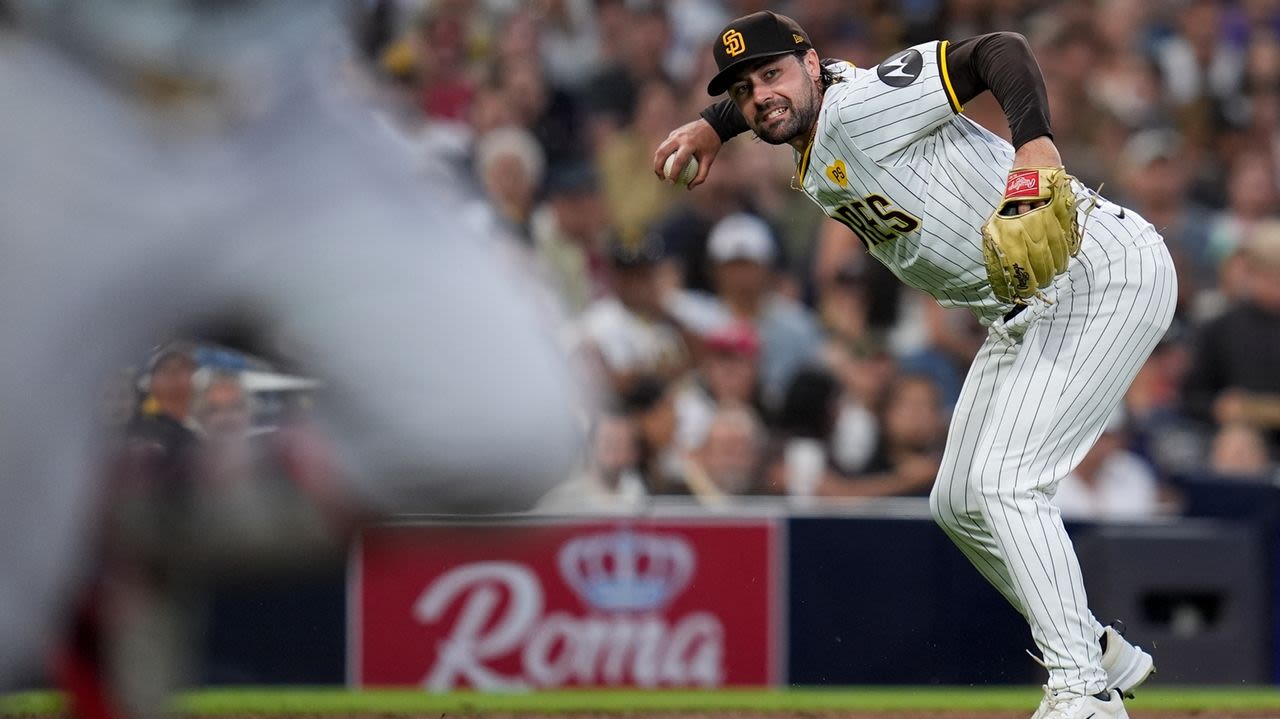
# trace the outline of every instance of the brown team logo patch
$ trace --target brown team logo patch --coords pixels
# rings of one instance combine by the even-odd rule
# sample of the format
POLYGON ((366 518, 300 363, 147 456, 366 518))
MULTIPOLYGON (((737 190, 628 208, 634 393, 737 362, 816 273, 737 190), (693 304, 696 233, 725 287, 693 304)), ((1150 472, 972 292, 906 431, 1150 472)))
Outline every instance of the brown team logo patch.
POLYGON ((828 166, 825 171, 827 177, 837 184, 842 187, 847 187, 848 181, 846 167, 843 160, 837 159, 833 164, 828 166))
POLYGON ((722 42, 725 48, 725 53, 731 57, 735 57, 746 50, 744 37, 737 29, 728 29, 722 36, 722 42))

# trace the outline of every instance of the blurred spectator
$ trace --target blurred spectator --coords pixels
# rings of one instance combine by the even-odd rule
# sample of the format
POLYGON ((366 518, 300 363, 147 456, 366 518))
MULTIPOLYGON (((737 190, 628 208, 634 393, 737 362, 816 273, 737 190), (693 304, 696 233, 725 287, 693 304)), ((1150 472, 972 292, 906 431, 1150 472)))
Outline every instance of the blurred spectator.
POLYGON ((542 147, 528 131, 514 127, 500 127, 479 138, 475 149, 477 174, 500 223, 512 236, 528 241, 530 222, 538 189, 542 182, 546 161, 542 147))
POLYGON ((1259 481, 1269 481, 1274 468, 1268 449, 1265 436, 1255 427, 1241 423, 1228 423, 1220 428, 1213 438, 1208 459, 1208 470, 1214 477, 1225 477, 1259 481))
POLYGON ((725 2, 708 2, 704 0, 666 0, 672 35, 668 51, 667 66, 676 81, 687 87, 705 87, 711 76, 701 77, 702 63, 711 56, 707 46, 711 42, 718 41, 717 35, 729 20, 740 15, 729 13, 725 2))
POLYGON ((869 341, 881 334, 873 325, 871 305, 872 299, 865 268, 871 261, 864 257, 845 263, 823 290, 818 310, 823 329, 829 339, 835 343, 859 344, 869 341))
POLYGON ((1218 280, 1215 289, 1203 291, 1197 299, 1197 311, 1193 318, 1201 324, 1219 316, 1232 305, 1246 301, 1249 292, 1250 262, 1249 255, 1242 247, 1238 247, 1221 260, 1218 270, 1218 280))
POLYGON ((745 206, 768 222, 777 235, 781 252, 777 262, 779 291, 811 306, 816 305, 820 290, 813 274, 824 224, 830 223, 848 232, 842 224, 829 220, 805 194, 790 189, 791 181, 796 169, 794 162, 784 153, 778 153, 766 142, 730 144, 737 151, 733 162, 737 176, 735 184, 745 206))
POLYGON ((596 0, 549 0, 544 3, 540 26, 540 44, 542 61, 548 78, 553 85, 571 92, 577 92, 586 84, 601 55, 601 40, 596 15, 596 0))
POLYGON ((781 404, 771 419, 772 440, 766 466, 767 486, 770 492, 810 498, 833 471, 830 458, 829 443, 834 428, 839 387, 831 373, 822 367, 809 367, 801 370, 791 379, 781 404))
MULTIPOLYGON (((619 36, 605 39, 616 54, 592 76, 583 94, 589 116, 591 146, 599 148, 614 132, 632 123, 641 87, 650 79, 671 79, 664 66, 672 37, 664 3, 659 0, 626 0, 619 3, 625 8, 624 23, 619 36)), ((613 6, 615 0, 611 0, 601 5, 613 6)), ((608 12, 618 12, 615 7, 608 12)))
POLYGON ((1240 91, 1243 79, 1244 58, 1240 48, 1224 41, 1221 3, 1216 0, 1190 0, 1177 12, 1176 32, 1162 41, 1156 48, 1155 59, 1161 73, 1164 91, 1178 112, 1182 129, 1199 145, 1210 128, 1210 117, 1221 112, 1221 105, 1240 91))
POLYGON ((600 193, 598 176, 590 165, 583 164, 556 168, 551 171, 546 188, 546 201, 533 215, 530 225, 535 252, 553 290, 558 296, 567 315, 575 318, 593 302, 608 294, 609 281, 605 255, 609 226, 607 211, 600 193))
POLYGON ((654 224, 653 229, 666 240, 669 254, 678 261, 685 288, 695 291, 708 292, 713 291, 711 272, 712 266, 707 255, 708 237, 714 225, 727 216, 747 209, 741 190, 740 144, 730 143, 724 147, 716 159, 713 168, 706 181, 694 191, 681 193, 681 202, 654 224))
POLYGON ((880 415, 879 443, 862 472, 846 479, 831 478, 818 490, 826 496, 927 496, 937 475, 946 433, 946 419, 940 401, 939 392, 930 378, 922 375, 903 375, 896 379, 885 392, 883 409, 880 415))
POLYGON ((593 0, 598 36, 599 63, 595 67, 589 68, 588 83, 600 67, 610 67, 622 61, 623 56, 624 38, 630 28, 631 14, 627 0, 593 0))
MULTIPOLYGON (((197 376, 199 388, 193 407, 193 418, 200 432, 202 443, 198 470, 204 482, 202 494, 222 493, 221 499, 239 499, 239 505, 219 519, 221 524, 242 528, 257 516, 265 516, 270 509, 257 488, 249 486, 255 478, 255 462, 262 462, 266 453, 251 440, 252 420, 253 415, 249 398, 237 374, 231 372, 202 370, 197 376)), ((217 510, 206 502, 205 510, 211 515, 217 510)))
POLYGON ((1271 446, 1275 449, 1280 431, 1280 374, 1274 370, 1280 366, 1280 221, 1260 226, 1250 243, 1243 248, 1243 297, 1221 316, 1205 325, 1197 337, 1192 363, 1184 387, 1186 405, 1195 416, 1222 424, 1245 423, 1268 432, 1271 446))
POLYGON ((617 229, 624 233, 638 233, 646 230, 660 217, 667 213, 684 190, 666 182, 656 182, 651 168, 653 149, 666 137, 672 117, 676 116, 675 89, 669 82, 660 78, 650 78, 639 87, 634 120, 603 141, 597 156, 604 184, 604 192, 610 215, 617 229))
POLYGON ((758 491, 759 474, 767 437, 763 426, 754 411, 744 406, 734 406, 720 409, 713 415, 703 441, 690 455, 690 476, 698 472, 709 485, 701 494, 713 497, 749 494, 758 491))
POLYGON ((717 329, 703 337, 701 357, 695 370, 681 386, 676 397, 680 444, 691 450, 702 444, 713 417, 721 409, 732 407, 750 407, 757 411, 762 410, 759 380, 760 341, 754 327, 748 323, 734 323, 717 329))
MULTIPOLYGON (((341 541, 340 531, 353 516, 349 497, 298 472, 297 451, 309 437, 301 412, 267 433, 253 428, 254 402, 236 372, 204 369, 196 376, 199 388, 193 411, 202 439, 198 469, 200 501, 188 520, 192 532, 201 537, 202 549, 212 556, 234 556, 236 551, 252 547, 263 564, 270 567, 283 556, 324 547, 341 541)), ((293 556, 286 561, 297 566, 301 557, 293 556)), ((245 565, 239 571, 250 571, 245 565)))
POLYGON ((480 138, 499 128, 518 125, 515 108, 509 101, 504 88, 494 82, 479 85, 470 108, 469 125, 472 136, 476 141, 480 138))
POLYGON ((654 375, 643 375, 635 378, 621 396, 620 401, 626 415, 636 425, 639 451, 637 463, 650 494, 687 494, 694 489, 686 480, 686 470, 681 452, 676 443, 677 422, 674 387, 666 378, 654 375))
POLYGON ((538 56, 523 58, 504 55, 492 64, 489 84, 498 90, 502 99, 507 105, 512 122, 530 131, 542 146, 549 168, 589 160, 591 148, 584 142, 585 122, 577 98, 562 89, 549 84, 538 56))
MULTIPOLYGON (((885 341, 902 318, 904 293, 901 283, 884 265, 858 248, 835 268, 829 276, 818 281, 821 290, 818 306, 823 328, 832 339, 859 343, 870 337, 877 342, 885 341)), ((824 224, 824 236, 827 227, 834 226, 860 247, 859 243, 845 225, 832 221, 824 224)))
POLYGON ((93 571, 74 620, 75 628, 56 669, 65 676, 78 660, 95 662, 110 683, 111 700, 128 713, 144 716, 161 707, 171 691, 193 679, 193 656, 184 649, 194 640, 194 628, 189 618, 192 596, 185 573, 173 571, 169 550, 179 533, 188 528, 196 488, 195 473, 200 454, 200 441, 190 426, 196 364, 193 347, 181 342, 163 346, 152 354, 139 385, 145 398, 125 429, 125 441, 112 461, 111 482, 102 511, 102 545, 94 559, 93 571))
POLYGON ((692 320, 695 311, 682 312, 688 325, 709 328, 735 321, 744 321, 753 324, 761 340, 761 382, 766 406, 776 406, 792 377, 801 367, 820 359, 822 338, 816 319, 803 305, 774 290, 773 263, 776 257, 776 241, 768 225, 758 218, 747 214, 737 214, 723 219, 713 228, 708 243, 708 254, 714 265, 714 283, 716 290, 714 300, 704 297, 696 312, 703 316, 692 320))
POLYGON ((126 433, 130 446, 136 451, 152 454, 158 463, 156 470, 178 476, 191 460, 191 454, 199 440, 188 424, 194 395, 193 375, 198 368, 192 348, 184 344, 173 344, 164 347, 153 354, 140 384, 144 397, 137 411, 126 427, 126 433))
POLYGON ((1055 142, 1071 168, 1071 172, 1087 185, 1095 187, 1105 179, 1106 163, 1105 149, 1100 141, 1105 126, 1110 120, 1103 108, 1093 101, 1093 94, 1096 90, 1097 72, 1105 52, 1102 40, 1089 19, 1078 20, 1068 17, 1063 19, 1049 37, 1046 52, 1053 61, 1040 63, 1048 90, 1055 142))
POLYGON ((192 415, 204 441, 211 444, 222 446, 229 443, 239 442, 250 435, 253 415, 250 405, 250 400, 237 374, 218 370, 199 377, 200 390, 195 398, 192 415))
POLYGON ((1199 423, 1185 415, 1181 391, 1189 368, 1191 353, 1186 326, 1176 320, 1138 372, 1125 397, 1124 406, 1128 417, 1127 428, 1129 448, 1150 462, 1164 478, 1184 476, 1201 471, 1208 448, 1208 439, 1199 423))
POLYGON ((582 341, 598 352, 611 388, 618 395, 625 395, 638 375, 655 375, 670 380, 684 372, 690 365, 690 353, 681 328, 664 310, 662 276, 663 244, 661 238, 651 232, 636 236, 614 238, 609 247, 610 276, 615 295, 597 300, 583 314, 578 323, 582 341))
POLYGON ((1272 158, 1266 153, 1253 152, 1240 155, 1230 163, 1227 178, 1227 208, 1213 220, 1209 240, 1211 256, 1220 262, 1249 240, 1250 236, 1256 231, 1259 224, 1273 218, 1280 207, 1278 200, 1276 174, 1272 158))
POLYGON ((1208 251, 1209 211, 1189 197, 1190 170, 1187 149, 1175 131, 1164 129, 1150 129, 1130 136, 1120 155, 1117 171, 1122 196, 1132 208, 1159 229, 1174 259, 1179 279, 1179 307, 1185 313, 1194 309, 1196 287, 1212 286, 1216 280, 1217 262, 1208 251))
POLYGON ((866 0, 807 0, 792 4, 791 15, 801 27, 812 28, 810 39, 815 47, 823 48, 827 56, 846 59, 859 65, 868 66, 878 62, 900 48, 900 31, 896 22, 877 24, 876 20, 885 16, 866 0))
POLYGON ((1246 152, 1258 148, 1268 148, 1273 159, 1280 155, 1280 56, 1280 39, 1274 31, 1271 35, 1259 35, 1251 45, 1244 93, 1240 107, 1241 116, 1234 120, 1245 129, 1242 141, 1246 152))
POLYGON ((1125 420, 1123 410, 1117 410, 1099 438, 1072 473, 1062 479, 1053 500, 1065 517, 1075 519, 1119 520, 1151 517, 1161 513, 1160 489, 1156 475, 1150 466, 1138 456, 1126 450, 1125 420))
POLYGON ((1147 57, 1149 38, 1147 28, 1151 24, 1152 7, 1146 0, 1111 0, 1092 9, 1094 30, 1101 36, 1105 52, 1103 65, 1097 69, 1096 78, 1091 94, 1095 102, 1111 116, 1123 124, 1121 130, 1157 125, 1162 118, 1163 97, 1159 70, 1147 57))
POLYGON ((834 465, 844 476, 866 472, 881 443, 881 427, 880 414, 899 368, 883 343, 872 335, 858 340, 846 340, 832 343, 827 352, 827 362, 841 386, 836 420, 830 443, 834 465))
POLYGON ((963 38, 1000 28, 1015 27, 1028 6, 1024 3, 993 2, 992 0, 943 0, 942 4, 941 27, 936 28, 934 33, 926 37, 921 37, 920 41, 939 38, 963 38))
POLYGON ((647 493, 644 479, 638 470, 639 454, 637 429, 633 422, 623 414, 602 411, 596 418, 592 427, 589 447, 581 468, 574 477, 553 489, 538 504, 538 511, 556 512, 634 511, 646 501, 647 493))
POLYGON ((423 11, 411 39, 413 67, 418 87, 420 107, 427 119, 463 122, 467 118, 476 88, 468 65, 471 51, 471 23, 465 4, 441 2, 428 4, 423 11))
POLYGON ((913 290, 907 292, 905 304, 908 310, 918 310, 923 331, 920 345, 910 349, 902 347, 902 332, 896 332, 890 336, 900 363, 905 371, 930 377, 939 393, 942 403, 948 412, 958 399, 965 375, 977 352, 987 337, 987 331, 970 312, 951 308, 944 308, 923 293, 913 290))

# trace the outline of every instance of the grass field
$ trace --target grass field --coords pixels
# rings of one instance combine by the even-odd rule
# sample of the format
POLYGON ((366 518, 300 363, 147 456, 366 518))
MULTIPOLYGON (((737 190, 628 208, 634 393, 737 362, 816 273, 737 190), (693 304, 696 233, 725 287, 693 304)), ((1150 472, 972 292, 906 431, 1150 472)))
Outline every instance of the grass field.
MULTIPOLYGON (((502 694, 456 693, 437 695, 411 690, 356 691, 339 688, 242 688, 196 690, 180 697, 175 708, 178 714, 196 716, 287 716, 308 715, 423 716, 497 714, 538 715, 572 713, 636 715, 661 714, 768 712, 825 713, 971 711, 1031 712, 1040 698, 1037 688, 919 687, 763 690, 677 691, 566 691, 502 694)), ((1144 690, 1130 710, 1138 717, 1143 712, 1198 714, 1208 718, 1241 712, 1273 712, 1280 718, 1280 689, 1241 688, 1153 688, 1144 690)), ((0 715, 56 715, 63 709, 60 696, 51 692, 27 692, 0 697, 0 715)))

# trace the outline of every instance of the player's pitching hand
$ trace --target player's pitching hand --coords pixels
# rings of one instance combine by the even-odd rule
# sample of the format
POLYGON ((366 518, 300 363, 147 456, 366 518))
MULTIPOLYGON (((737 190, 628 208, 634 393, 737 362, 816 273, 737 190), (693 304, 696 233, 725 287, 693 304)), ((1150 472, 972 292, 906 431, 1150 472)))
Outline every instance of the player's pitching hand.
POLYGON ((697 173, 687 186, 689 190, 701 184, 706 178, 722 144, 717 132, 703 119, 699 118, 673 130, 658 147, 654 154, 653 169, 656 176, 662 181, 670 181, 664 173, 668 157, 674 156, 672 167, 681 168, 686 165, 690 157, 696 158, 698 165, 697 173))

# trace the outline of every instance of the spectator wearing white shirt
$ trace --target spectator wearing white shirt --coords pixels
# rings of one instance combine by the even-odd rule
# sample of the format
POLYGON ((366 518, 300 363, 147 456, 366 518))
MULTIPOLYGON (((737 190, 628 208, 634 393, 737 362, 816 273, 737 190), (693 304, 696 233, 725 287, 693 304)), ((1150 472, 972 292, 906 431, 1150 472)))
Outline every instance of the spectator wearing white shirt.
POLYGON ((1053 500, 1065 518, 1083 520, 1127 520, 1153 517, 1161 513, 1159 485, 1157 477, 1151 466, 1139 456, 1125 449, 1124 413, 1122 408, 1113 416, 1097 442, 1072 473, 1063 479, 1053 500))
POLYGON ((721 409, 737 406, 748 407, 757 412, 762 411, 760 400, 759 367, 760 343, 754 328, 748 323, 733 323, 713 331, 702 338, 702 350, 696 370, 680 387, 676 396, 676 408, 678 420, 677 436, 681 447, 687 450, 694 450, 702 445, 714 417, 721 409))
POLYGON ((587 350, 595 352, 615 396, 624 396, 639 375, 652 375, 668 380, 676 378, 689 367, 690 354, 681 328, 663 308, 662 260, 664 255, 662 239, 652 233, 633 237, 616 238, 610 242, 608 256, 613 295, 599 300, 590 305, 579 321, 579 341, 587 350))

